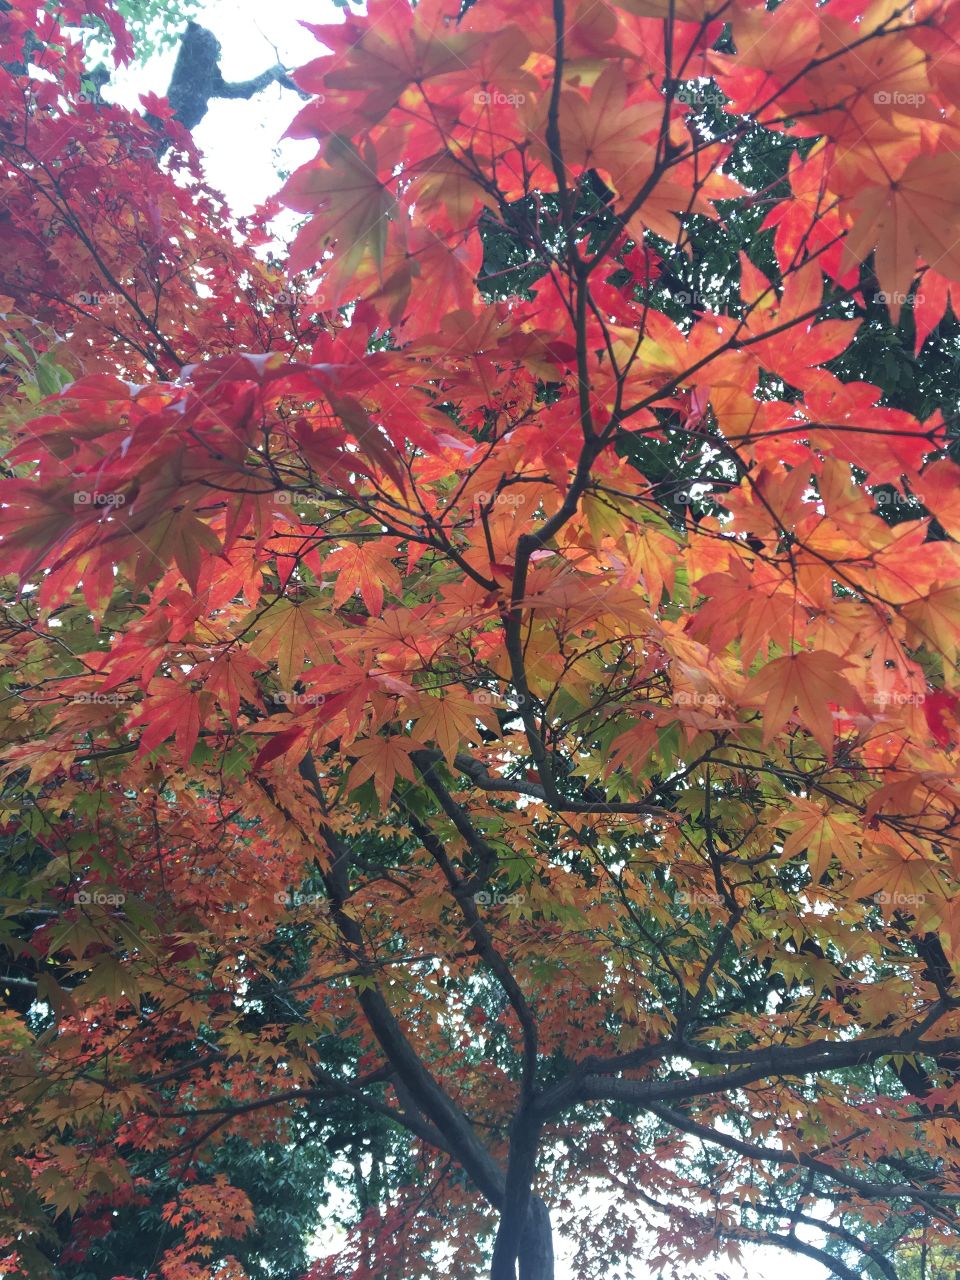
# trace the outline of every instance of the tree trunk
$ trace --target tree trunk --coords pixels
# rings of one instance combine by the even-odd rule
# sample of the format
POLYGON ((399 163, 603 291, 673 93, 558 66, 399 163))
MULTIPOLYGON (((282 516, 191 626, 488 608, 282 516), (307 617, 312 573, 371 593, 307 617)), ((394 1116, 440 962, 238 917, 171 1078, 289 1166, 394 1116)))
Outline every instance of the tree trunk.
POLYGON ((519 1280, 554 1280, 554 1259, 552 1243, 552 1228, 549 1212, 544 1202, 538 1196, 531 1196, 527 1219, 521 1239, 519 1254, 519 1280))
POLYGON ((554 1263, 552 1243, 552 1228, 548 1208, 537 1195, 528 1195, 527 1208, 521 1227, 516 1221, 516 1201, 504 1205, 490 1272, 490 1280, 518 1280, 518 1267, 520 1280, 554 1280, 554 1263))

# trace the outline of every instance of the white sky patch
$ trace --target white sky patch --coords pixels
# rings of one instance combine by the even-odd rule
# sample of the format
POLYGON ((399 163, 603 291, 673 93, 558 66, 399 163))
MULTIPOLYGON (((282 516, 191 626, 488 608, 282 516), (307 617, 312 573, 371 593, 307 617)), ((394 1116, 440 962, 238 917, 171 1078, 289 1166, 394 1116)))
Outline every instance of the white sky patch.
MULTIPOLYGON (((295 92, 273 85, 248 100, 211 99, 208 113, 193 132, 194 141, 204 157, 207 182, 225 195, 235 216, 245 215, 279 188, 278 168, 289 173, 317 154, 316 140, 294 140, 281 137, 304 103, 295 92)), ((343 13, 329 0, 272 0, 268 7, 248 0, 212 0, 197 17, 200 23, 214 32, 222 47, 221 71, 226 81, 242 81, 262 73, 279 60, 291 70, 319 56, 324 48, 299 22, 321 23, 342 21, 343 13)), ((103 96, 131 109, 140 109, 139 95, 150 92, 163 96, 169 85, 176 57, 175 47, 151 58, 145 66, 136 65, 114 71, 103 96)))

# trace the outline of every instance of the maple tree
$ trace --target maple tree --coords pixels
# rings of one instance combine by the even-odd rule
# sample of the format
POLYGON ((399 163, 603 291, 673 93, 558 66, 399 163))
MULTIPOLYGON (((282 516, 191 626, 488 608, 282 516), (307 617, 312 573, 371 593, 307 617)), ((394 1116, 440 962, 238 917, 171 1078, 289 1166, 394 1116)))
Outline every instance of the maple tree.
MULTIPOLYGON (((550 1280, 556 1232, 577 1240, 579 1276, 618 1276, 636 1255, 667 1276, 763 1242, 822 1261, 838 1276, 899 1276, 960 1251, 960 1068, 957 741, 960 734, 960 472, 942 359, 960 267, 956 3, 646 0, 535 6, 375 0, 366 15, 312 30, 321 51, 294 76, 309 99, 290 129, 319 150, 253 218, 232 222, 168 104, 146 96, 143 115, 85 99, 83 51, 71 34, 89 4, 1 13, 4 111, 0 180, 5 476, 0 485, 3 698, 4 1118, 0 1133, 5 1274, 40 1275, 94 1254, 115 1216, 153 1205, 166 1229, 150 1275, 169 1280, 248 1275, 237 1247, 258 1227, 229 1144, 275 1152, 320 1138, 332 1115, 379 1135, 377 1189, 341 1251, 313 1265, 311 1279, 441 1273, 550 1280), (916 379, 893 392, 863 339, 911 330, 916 379), (285 257, 270 238, 281 208, 301 216, 285 257)), ((106 3, 92 9, 129 58, 124 26, 106 3)))

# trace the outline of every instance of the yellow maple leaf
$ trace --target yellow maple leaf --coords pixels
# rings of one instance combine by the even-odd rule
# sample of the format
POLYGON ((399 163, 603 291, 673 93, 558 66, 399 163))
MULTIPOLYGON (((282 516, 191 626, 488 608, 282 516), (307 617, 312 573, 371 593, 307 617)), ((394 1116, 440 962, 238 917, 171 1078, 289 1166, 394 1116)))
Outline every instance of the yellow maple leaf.
POLYGON ((279 196, 286 205, 300 212, 314 215, 298 234, 290 250, 289 269, 293 272, 315 265, 332 242, 335 254, 324 276, 326 306, 333 306, 345 301, 353 277, 366 258, 371 258, 378 270, 383 262, 391 216, 397 203, 378 178, 376 153, 369 142, 362 153, 348 140, 334 135, 327 144, 324 159, 304 166, 290 178, 279 196))
POLYGON ((831 749, 836 728, 830 704, 835 703, 849 710, 863 710, 862 700, 842 673, 851 664, 836 655, 821 650, 791 654, 768 663, 748 682, 743 695, 746 702, 757 701, 763 704, 764 745, 768 744, 787 722, 795 708, 800 718, 827 753, 831 749))
POLYGON ((903 605, 901 611, 913 631, 915 640, 921 643, 928 649, 942 654, 950 661, 955 660, 960 642, 960 580, 936 588, 923 598, 903 605))
POLYGON ((356 788, 369 778, 373 777, 378 799, 385 810, 389 807, 397 774, 411 783, 415 782, 415 776, 410 756, 411 752, 423 748, 423 743, 414 739, 399 735, 386 736, 377 736, 357 740, 351 745, 350 752, 357 758, 350 771, 350 786, 356 788))
POLYGON ((801 799, 795 803, 791 813, 779 825, 793 828, 783 845, 784 858, 791 858, 802 851, 806 852, 813 883, 818 884, 835 854, 848 865, 856 859, 859 843, 857 828, 851 815, 833 812, 825 806, 801 799))
POLYGON ((479 720, 497 733, 500 724, 492 707, 475 701, 467 696, 453 693, 440 696, 423 695, 418 698, 418 711, 416 715, 416 724, 418 732, 423 739, 436 742, 447 761, 452 762, 462 739, 476 741, 478 737, 477 722, 479 720))
POLYGON ((960 241, 955 233, 960 212, 960 158, 951 149, 937 154, 918 155, 910 161, 902 175, 882 185, 868 186, 854 196, 850 206, 855 221, 845 240, 844 251, 847 262, 864 261, 875 248, 876 273, 895 324, 899 320, 900 300, 906 297, 916 273, 918 255, 950 279, 960 279, 960 241))
POLYGON ((348 544, 332 552, 324 562, 324 571, 333 571, 336 575, 334 582, 334 606, 340 606, 358 590, 369 613, 377 617, 382 611, 385 588, 397 595, 402 587, 399 574, 392 561, 390 549, 378 541, 348 544))
POLYGON ((286 689, 291 689, 294 681, 303 672, 307 656, 314 665, 320 665, 331 660, 333 656, 326 639, 331 628, 329 608, 323 600, 313 600, 302 603, 281 600, 270 606, 257 623, 257 634, 249 648, 253 654, 265 657, 277 657, 280 679, 286 689))

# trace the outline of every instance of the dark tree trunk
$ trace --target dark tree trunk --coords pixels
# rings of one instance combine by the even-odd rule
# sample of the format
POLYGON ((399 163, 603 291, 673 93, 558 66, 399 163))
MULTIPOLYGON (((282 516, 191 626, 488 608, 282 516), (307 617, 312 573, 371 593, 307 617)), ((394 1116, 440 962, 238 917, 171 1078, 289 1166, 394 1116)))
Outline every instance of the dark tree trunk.
POLYGON ((554 1259, 552 1243, 552 1227, 548 1209, 540 1197, 534 1196, 530 1199, 527 1217, 520 1243, 519 1258, 519 1280, 554 1280, 554 1259))
POLYGON ((552 1227, 549 1212, 543 1200, 533 1194, 527 1198, 527 1209, 521 1225, 517 1224, 514 1213, 515 1205, 505 1206, 494 1251, 490 1275, 491 1280, 554 1280, 554 1259, 552 1241, 552 1227))

